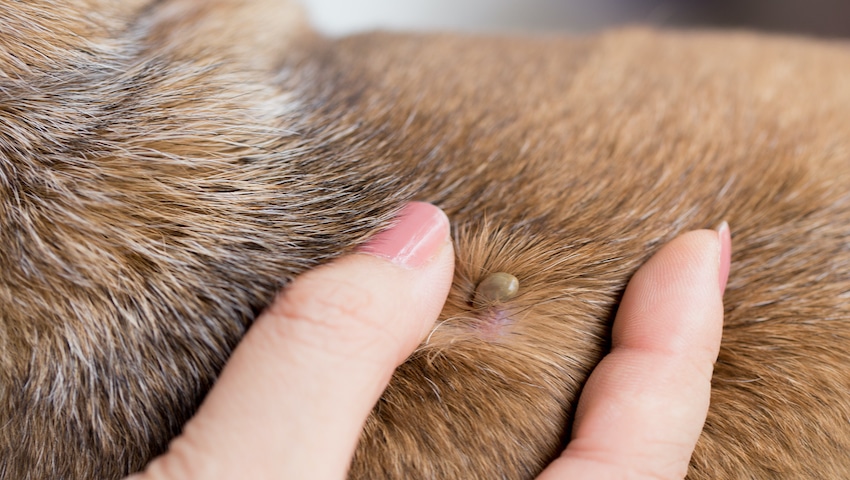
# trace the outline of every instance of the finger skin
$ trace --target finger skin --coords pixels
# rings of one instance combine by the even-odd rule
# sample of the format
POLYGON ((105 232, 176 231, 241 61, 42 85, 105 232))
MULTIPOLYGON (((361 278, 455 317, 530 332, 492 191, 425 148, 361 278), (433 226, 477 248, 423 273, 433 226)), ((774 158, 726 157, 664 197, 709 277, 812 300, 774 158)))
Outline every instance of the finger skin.
POLYGON ((182 435, 171 444, 168 453, 151 463, 145 472, 132 480, 191 478, 216 479, 250 478, 255 479, 278 478, 343 479, 366 417, 385 388, 395 368, 414 350, 437 318, 448 293, 453 272, 453 250, 446 231, 446 240, 426 265, 411 270, 368 254, 356 254, 300 276, 257 320, 234 353, 196 416, 187 424, 182 435))
POLYGON ((613 348, 592 373, 580 397, 571 441, 561 457, 551 464, 538 479, 544 480, 569 479, 681 479, 686 475, 689 461, 705 420, 709 403, 711 374, 718 354, 722 329, 723 308, 720 288, 721 242, 716 231, 702 230, 682 235, 664 247, 637 272, 627 288, 613 327, 613 348))

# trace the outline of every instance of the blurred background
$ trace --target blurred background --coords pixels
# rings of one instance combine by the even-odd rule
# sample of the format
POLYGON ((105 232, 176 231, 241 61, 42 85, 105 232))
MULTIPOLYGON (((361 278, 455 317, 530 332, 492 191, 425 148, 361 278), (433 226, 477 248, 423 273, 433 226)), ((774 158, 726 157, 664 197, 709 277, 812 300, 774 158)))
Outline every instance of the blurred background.
POLYGON ((623 24, 645 24, 673 27, 692 26, 753 29, 830 37, 850 37, 850 0, 681 0, 677 1, 649 0, 302 0, 316 25, 327 34, 339 35, 377 28, 395 30, 459 30, 471 32, 586 32, 623 24))

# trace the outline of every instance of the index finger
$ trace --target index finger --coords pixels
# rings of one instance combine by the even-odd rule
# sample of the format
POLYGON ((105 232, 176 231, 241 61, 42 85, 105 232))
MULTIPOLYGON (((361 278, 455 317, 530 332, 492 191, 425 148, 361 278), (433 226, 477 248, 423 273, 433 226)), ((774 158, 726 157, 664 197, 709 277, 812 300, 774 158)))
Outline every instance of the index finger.
POLYGON ((538 478, 552 480, 558 478, 682 478, 686 475, 689 461, 705 420, 709 403, 711 374, 719 349, 723 318, 722 290, 728 270, 730 243, 728 227, 721 227, 720 232, 703 230, 684 234, 665 246, 637 272, 627 288, 614 324, 612 349, 592 373, 580 398, 571 441, 564 453, 538 478))

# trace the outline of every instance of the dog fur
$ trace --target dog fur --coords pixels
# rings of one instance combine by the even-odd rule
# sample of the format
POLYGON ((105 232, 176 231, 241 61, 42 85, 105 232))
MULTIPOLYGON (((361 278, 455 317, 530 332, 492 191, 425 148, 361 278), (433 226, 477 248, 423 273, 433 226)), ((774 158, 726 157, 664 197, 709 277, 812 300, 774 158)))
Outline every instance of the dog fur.
POLYGON ((636 28, 577 38, 513 38, 375 33, 334 40, 322 38, 306 27, 296 6, 275 0, 0 0, 0 479, 118 479, 162 452, 197 406, 246 328, 277 291, 299 273, 349 252, 389 225, 403 203, 415 199, 439 204, 451 217, 458 261, 454 285, 437 327, 411 359, 401 366, 368 421, 351 467, 350 478, 531 478, 565 446, 577 396, 587 375, 607 349, 610 323, 627 279, 660 245, 684 231, 730 221, 734 237, 732 272, 725 299, 726 319, 706 426, 692 459, 688 478, 844 478, 850 473, 850 184, 850 48, 844 43, 738 33, 658 32, 636 28), (496 270, 510 272, 521 280, 517 298, 486 309, 471 306, 476 283, 496 270))

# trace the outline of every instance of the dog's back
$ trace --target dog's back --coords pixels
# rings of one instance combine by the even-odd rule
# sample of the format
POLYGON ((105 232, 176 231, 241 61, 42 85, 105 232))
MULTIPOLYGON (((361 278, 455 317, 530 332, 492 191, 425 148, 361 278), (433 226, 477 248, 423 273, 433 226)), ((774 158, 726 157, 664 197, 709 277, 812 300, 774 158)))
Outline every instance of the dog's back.
POLYGON ((286 4, 278 17, 261 11, 269 2, 88 2, 80 0, 57 7, 51 2, 0 2, 0 24, 40 40, 29 50, 0 29, 0 271, 0 478, 114 478, 139 468, 179 431, 254 315, 290 277, 353 249, 386 224, 404 200, 416 198, 440 204, 453 220, 457 255, 456 281, 440 321, 425 345, 401 368, 368 421, 350 473, 355 478, 529 478, 556 454, 568 437, 572 407, 586 375, 605 351, 610 320, 628 276, 660 245, 682 231, 727 220, 733 225, 735 251, 726 301, 726 323, 707 424, 692 461, 691 478, 840 478, 850 471, 849 447, 850 331, 850 196, 849 51, 846 45, 745 35, 658 33, 637 29, 578 39, 513 39, 375 34, 329 42, 299 27, 286 4), (519 277, 521 294, 506 303, 479 308, 470 301, 478 281, 496 270, 519 277), (113 9, 94 21, 82 13, 93 5, 113 9), (268 49, 269 34, 286 40, 268 49))

